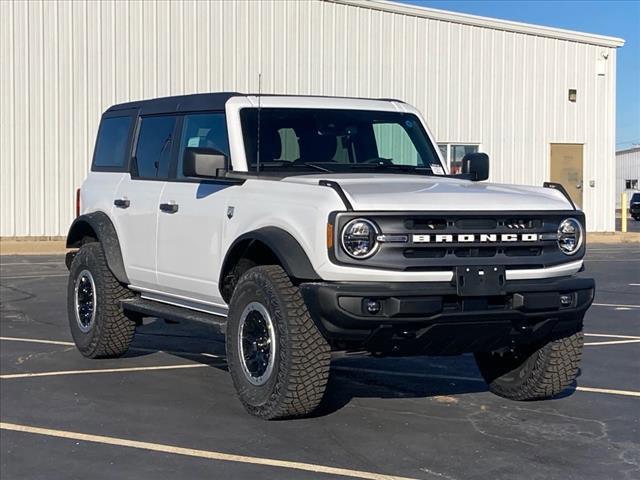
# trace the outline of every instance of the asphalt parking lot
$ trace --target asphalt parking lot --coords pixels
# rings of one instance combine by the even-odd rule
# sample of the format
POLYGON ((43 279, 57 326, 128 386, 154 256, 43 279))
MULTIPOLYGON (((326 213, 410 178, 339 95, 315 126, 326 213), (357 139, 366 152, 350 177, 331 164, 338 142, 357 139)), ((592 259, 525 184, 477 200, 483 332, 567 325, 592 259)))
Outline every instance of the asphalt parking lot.
POLYGON ((0 387, 0 476, 4 479, 40 478, 143 479, 206 478, 296 479, 327 478, 514 479, 640 479, 640 245, 592 245, 587 258, 587 273, 597 278, 597 297, 585 320, 586 344, 578 385, 551 401, 522 403, 506 400, 489 393, 470 356, 401 359, 335 355, 329 387, 323 409, 311 419, 271 422, 260 421, 247 415, 238 401, 224 363, 224 345, 209 326, 198 324, 167 325, 159 320, 140 327, 128 356, 113 360, 87 360, 72 345, 66 317, 66 270, 61 256, 1 257, 0 387))

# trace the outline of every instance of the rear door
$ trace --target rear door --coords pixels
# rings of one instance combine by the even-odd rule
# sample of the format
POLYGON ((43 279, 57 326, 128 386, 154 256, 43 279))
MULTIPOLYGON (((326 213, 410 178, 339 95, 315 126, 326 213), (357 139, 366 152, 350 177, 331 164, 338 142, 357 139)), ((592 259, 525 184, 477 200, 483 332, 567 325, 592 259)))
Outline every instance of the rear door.
POLYGON ((551 144, 550 181, 562 184, 571 197, 576 206, 581 207, 583 202, 582 196, 583 186, 583 144, 551 144))
POLYGON ((158 219, 158 287, 165 295, 180 299, 181 303, 196 302, 191 306, 204 309, 212 313, 224 313, 226 308, 219 292, 218 279, 222 258, 220 241, 227 217, 228 195, 234 184, 223 180, 204 181, 200 179, 185 177, 183 173, 183 156, 186 147, 213 148, 229 157, 229 147, 225 114, 220 111, 185 115, 182 120, 182 131, 177 156, 174 181, 168 182, 161 195, 160 204, 173 205, 175 210, 160 211, 158 219))
POLYGON ((130 146, 131 137, 133 133, 137 111, 126 111, 110 112, 103 115, 98 132, 92 163, 91 171, 83 184, 81 191, 81 207, 82 213, 101 211, 109 215, 112 211, 114 196, 119 184, 129 168, 130 146))
POLYGON ((174 142, 174 135, 176 124, 176 116, 143 116, 139 121, 130 172, 125 175, 118 188, 114 200, 113 215, 121 246, 124 262, 129 279, 134 286, 150 289, 157 288, 156 261, 156 235, 160 196, 168 178, 174 142))

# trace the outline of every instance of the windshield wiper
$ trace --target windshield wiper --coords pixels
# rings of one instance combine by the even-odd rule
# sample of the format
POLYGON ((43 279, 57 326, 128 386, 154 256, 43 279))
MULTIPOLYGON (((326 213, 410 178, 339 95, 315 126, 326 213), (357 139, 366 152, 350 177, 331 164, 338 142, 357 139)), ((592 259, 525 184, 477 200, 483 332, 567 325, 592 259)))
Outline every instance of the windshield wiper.
POLYGON ((433 174, 432 168, 426 167, 417 167, 409 165, 402 165, 378 163, 356 163, 348 165, 352 168, 364 169, 387 170, 394 170, 404 172, 413 172, 423 174, 433 174))
POLYGON ((329 169, 317 164, 309 162, 304 162, 303 165, 311 167, 317 169, 317 170, 329 173, 335 173, 335 172, 329 169))
MULTIPOLYGON (((335 171, 329 169, 315 163, 308 162, 298 163, 286 161, 275 161, 273 162, 261 162, 260 167, 262 170, 263 168, 270 169, 281 169, 286 170, 307 167, 327 173, 335 173, 335 171)), ((255 168, 255 163, 251 166, 255 168)))

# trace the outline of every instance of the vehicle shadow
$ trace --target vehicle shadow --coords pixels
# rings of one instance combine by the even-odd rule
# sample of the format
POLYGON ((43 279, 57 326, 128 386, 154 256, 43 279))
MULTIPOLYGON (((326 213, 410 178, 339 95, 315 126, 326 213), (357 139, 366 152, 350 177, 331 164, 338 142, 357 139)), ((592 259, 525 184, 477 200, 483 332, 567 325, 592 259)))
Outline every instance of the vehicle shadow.
MULTIPOLYGON (((326 393, 320 406, 313 417, 329 415, 345 407, 355 398, 414 398, 443 397, 488 391, 487 386, 479 373, 472 355, 445 357, 396 357, 376 358, 366 354, 353 354, 335 353, 332 358, 330 377, 326 393)), ((202 324, 182 322, 176 325, 166 326, 160 320, 138 328, 132 348, 126 356, 142 356, 161 351, 174 356, 201 363, 226 371, 224 338, 216 332, 214 327, 202 324)))

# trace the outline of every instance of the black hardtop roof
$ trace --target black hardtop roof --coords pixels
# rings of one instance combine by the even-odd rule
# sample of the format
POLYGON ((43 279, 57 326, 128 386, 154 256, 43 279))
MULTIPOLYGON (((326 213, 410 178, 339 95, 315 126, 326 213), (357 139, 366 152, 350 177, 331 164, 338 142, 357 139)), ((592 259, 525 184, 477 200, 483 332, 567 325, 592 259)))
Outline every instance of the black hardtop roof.
MULTIPOLYGON (((225 104, 229 98, 237 96, 256 96, 259 94, 251 93, 227 92, 217 92, 165 97, 124 103, 111 106, 105 113, 109 113, 127 110, 137 110, 139 115, 150 114, 170 113, 198 111, 224 110, 225 104)), ((260 94, 264 96, 314 97, 325 98, 343 98, 364 99, 366 98, 327 96, 301 95, 269 94, 260 94)), ((400 100, 383 98, 373 100, 402 102, 400 100)))

